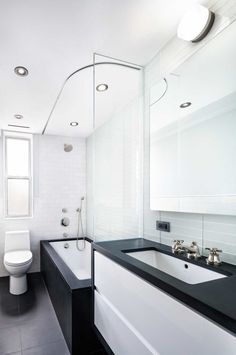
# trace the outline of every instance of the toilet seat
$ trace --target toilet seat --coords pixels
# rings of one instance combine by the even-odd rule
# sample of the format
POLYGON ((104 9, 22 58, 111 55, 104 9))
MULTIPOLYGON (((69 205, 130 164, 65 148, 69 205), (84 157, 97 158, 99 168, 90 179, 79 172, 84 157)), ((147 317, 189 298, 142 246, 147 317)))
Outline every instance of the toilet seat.
POLYGON ((4 261, 6 265, 13 266, 22 266, 27 264, 31 262, 32 260, 32 252, 29 250, 18 250, 16 251, 12 251, 5 253, 4 257, 4 261))

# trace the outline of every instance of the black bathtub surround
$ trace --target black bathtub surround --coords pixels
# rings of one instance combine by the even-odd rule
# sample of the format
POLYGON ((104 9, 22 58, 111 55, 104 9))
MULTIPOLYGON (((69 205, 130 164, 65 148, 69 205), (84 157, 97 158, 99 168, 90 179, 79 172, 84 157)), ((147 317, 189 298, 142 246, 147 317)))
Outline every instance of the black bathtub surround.
POLYGON ((227 330, 236 334, 236 266, 224 263, 218 266, 210 266, 206 264, 206 258, 203 257, 198 260, 190 260, 182 256, 174 255, 171 250, 171 247, 158 243, 140 238, 135 239, 121 240, 93 243, 93 252, 96 250, 103 254, 140 277, 179 300, 188 306, 222 326, 227 330), (188 284, 171 276, 128 255, 124 252, 142 251, 140 250, 155 250, 203 267, 223 274, 228 276, 228 277, 197 284, 188 284))
MULTIPOLYGON (((103 350, 101 345, 94 331, 93 326, 92 299, 91 279, 85 280, 78 280, 71 270, 61 258, 50 244, 49 242, 75 240, 75 238, 68 238, 66 239, 62 239, 41 241, 40 245, 41 267, 41 271, 45 281, 50 297, 58 319, 64 336, 71 354, 74 355, 101 354, 103 350)), ((91 242, 91 240, 86 238, 87 241, 91 242)))

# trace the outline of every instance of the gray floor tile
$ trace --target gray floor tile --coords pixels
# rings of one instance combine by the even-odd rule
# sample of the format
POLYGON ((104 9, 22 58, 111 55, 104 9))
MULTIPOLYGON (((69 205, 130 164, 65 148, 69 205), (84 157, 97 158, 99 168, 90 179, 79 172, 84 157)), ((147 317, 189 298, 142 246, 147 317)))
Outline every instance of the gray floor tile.
POLYGON ((3 308, 11 308, 18 307, 19 304, 19 300, 17 295, 13 295, 9 293, 9 278, 7 277, 2 277, 4 278, 0 278, 0 307, 3 308))
POLYGON ((23 350, 22 355, 70 355, 70 354, 66 345, 64 341, 60 341, 58 342, 52 343, 38 347, 23 350))
POLYGON ((39 302, 41 303, 35 302, 37 303, 33 303, 21 304, 19 310, 19 321, 22 323, 38 319, 50 318, 56 320, 56 316, 54 310, 52 306, 49 302, 39 302))
POLYGON ((36 347, 45 344, 47 344, 58 341, 64 339, 60 328, 56 321, 54 321, 50 318, 39 318, 39 319, 32 321, 27 322, 20 326, 20 330, 22 349, 26 349, 32 347, 36 347))
POLYGON ((52 305, 42 278, 40 274, 28 274, 28 292, 19 296, 14 296, 9 293, 9 278, 0 278, 0 355, 41 355, 69 355, 69 353, 52 305))
POLYGON ((11 308, 3 309, 0 305, 0 329, 17 326, 19 321, 19 312, 18 308, 11 308))
POLYGON ((18 328, 16 327, 12 328, 7 328, 1 329, 0 334, 0 354, 3 355, 10 354, 16 352, 21 351, 21 346, 20 333, 18 328))

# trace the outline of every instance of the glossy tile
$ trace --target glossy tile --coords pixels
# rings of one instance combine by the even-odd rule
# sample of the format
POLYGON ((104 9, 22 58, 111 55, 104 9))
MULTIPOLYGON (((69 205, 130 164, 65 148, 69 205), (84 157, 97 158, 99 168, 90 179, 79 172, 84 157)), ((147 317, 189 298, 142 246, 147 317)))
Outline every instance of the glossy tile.
POLYGON ((47 344, 37 347, 27 349, 22 351, 22 355, 70 355, 70 354, 63 340, 58 342, 52 343, 51 344, 47 344))
POLYGON ((22 347, 23 350, 31 347, 35 347, 54 342, 64 339, 63 338, 59 325, 54 322, 51 321, 53 320, 45 318, 35 320, 27 322, 20 326, 20 331, 22 347))
POLYGON ((18 296, 14 296, 9 293, 9 278, 0 278, 0 355, 20 355, 24 354, 63 355, 68 355, 69 353, 60 328, 44 283, 40 273, 28 274, 28 290, 25 294, 18 296))
POLYGON ((0 334, 0 354, 3 355, 9 354, 20 351, 21 350, 21 346, 20 333, 18 328, 16 327, 9 327, 11 328, 7 328, 1 329, 0 334))

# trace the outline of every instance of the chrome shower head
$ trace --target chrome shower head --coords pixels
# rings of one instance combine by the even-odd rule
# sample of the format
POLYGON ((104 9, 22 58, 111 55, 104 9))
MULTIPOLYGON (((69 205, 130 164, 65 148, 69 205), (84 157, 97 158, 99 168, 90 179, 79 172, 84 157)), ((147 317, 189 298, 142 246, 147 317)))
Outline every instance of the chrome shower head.
POLYGON ((81 203, 79 208, 77 208, 76 212, 77 212, 81 213, 82 211, 82 203, 85 199, 85 198, 83 195, 81 198, 81 203))
POLYGON ((67 152, 71 152, 73 149, 73 145, 69 144, 64 144, 64 151, 67 152))

